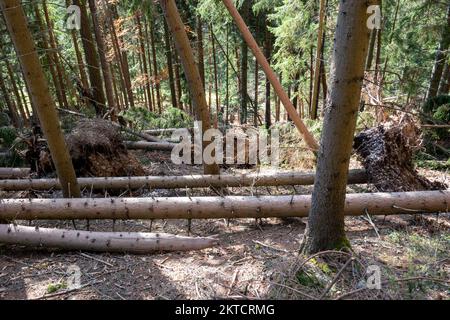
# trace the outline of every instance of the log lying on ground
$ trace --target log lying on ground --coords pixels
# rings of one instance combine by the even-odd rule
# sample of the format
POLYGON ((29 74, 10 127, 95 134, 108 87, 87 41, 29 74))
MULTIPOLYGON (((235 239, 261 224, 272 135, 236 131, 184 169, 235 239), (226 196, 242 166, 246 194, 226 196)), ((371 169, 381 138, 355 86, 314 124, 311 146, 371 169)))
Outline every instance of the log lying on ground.
MULTIPOLYGON (((218 197, 185 197, 163 198, 124 198, 70 199, 4 199, 0 204, 0 220, 11 221, 15 219, 19 220, 90 219, 207 219, 232 218, 307 217, 311 203, 311 195, 298 195, 296 196, 264 196, 258 197, 240 196, 218 197)), ((444 191, 430 191, 395 193, 348 194, 346 200, 345 215, 354 216, 368 213, 372 215, 384 215, 418 213, 427 213, 448 212, 450 205, 450 190, 444 191)))
POLYGON ((30 173, 30 168, 0 168, 0 179, 14 179, 27 177, 30 173))
POLYGON ((125 141, 124 144, 126 145, 127 149, 134 150, 141 150, 156 151, 154 150, 163 151, 171 151, 175 147, 175 143, 161 142, 156 142, 136 141, 138 142, 130 141, 125 141))
POLYGON ((0 224, 0 243, 34 246, 40 246, 73 250, 79 250, 109 252, 123 252, 140 254, 158 251, 182 251, 199 250, 211 247, 217 245, 218 241, 212 238, 197 238, 185 237, 159 233, 106 232, 93 232, 73 230, 40 228, 23 226, 9 224, 0 224))
POLYGON ((191 128, 187 129, 173 128, 167 128, 165 129, 155 129, 145 130, 144 133, 150 135, 157 135, 172 134, 174 131, 179 130, 187 130, 191 132, 194 130, 191 128))
MULTIPOLYGON (((286 172, 286 173, 226 175, 201 175, 179 176, 156 176, 128 177, 78 178, 78 183, 81 188, 87 188, 96 190, 103 189, 138 189, 143 188, 156 189, 197 188, 215 187, 219 188, 223 187, 274 186, 305 185, 310 185, 314 184, 315 172, 308 173, 286 172)), ((61 189, 60 185, 57 179, 32 179, 14 180, 0 180, 0 190, 8 191, 27 190, 38 190, 61 189)), ((349 174, 348 184, 363 184, 367 182, 367 177, 364 170, 351 170, 349 174)))

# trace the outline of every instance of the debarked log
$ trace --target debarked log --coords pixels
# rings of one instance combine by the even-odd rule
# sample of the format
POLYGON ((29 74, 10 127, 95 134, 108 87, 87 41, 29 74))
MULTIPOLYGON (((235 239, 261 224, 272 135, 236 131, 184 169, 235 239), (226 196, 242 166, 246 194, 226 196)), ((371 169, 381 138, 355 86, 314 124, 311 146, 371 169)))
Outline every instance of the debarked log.
POLYGON ((110 252, 145 253, 160 251, 182 251, 199 250, 217 245, 217 239, 201 237, 194 238, 160 233, 115 232, 96 232, 72 230, 43 228, 22 226, 10 224, 0 224, 0 243, 34 246, 40 246, 73 250, 80 250, 110 252))
MULTIPOLYGON (((203 219, 236 218, 301 217, 307 217, 311 204, 311 195, 293 195, 291 196, 238 196, 216 197, 184 197, 162 198, 101 198, 69 199, 5 199, 0 202, 0 220, 20 220, 91 219, 203 219)), ((381 215, 448 212, 450 203, 450 190, 443 191, 429 191, 394 193, 383 193, 347 194, 344 214, 351 216, 366 214, 381 215)))
POLYGON ((4 167, 0 168, 0 179, 12 179, 23 178, 29 175, 30 173, 30 168, 9 168, 4 167))
POLYGON ((124 144, 126 145, 127 149, 134 150, 142 150, 155 151, 153 150, 162 151, 172 151, 176 144, 167 142, 156 142, 136 141, 137 142, 131 141, 125 141, 124 144))
MULTIPOLYGON (((315 172, 300 173, 296 172, 286 172, 282 173, 255 173, 235 175, 198 175, 176 176, 154 176, 132 177, 110 177, 78 178, 79 187, 97 190, 102 189, 138 189, 142 188, 155 189, 199 188, 216 187, 216 188, 227 187, 271 186, 312 185, 314 182, 315 172)), ((60 185, 57 179, 30 179, 12 180, 0 180, 0 190, 8 191, 27 190, 38 190, 61 189, 60 185)), ((348 184, 362 184, 367 183, 367 177, 364 170, 351 170, 348 179, 348 184)))

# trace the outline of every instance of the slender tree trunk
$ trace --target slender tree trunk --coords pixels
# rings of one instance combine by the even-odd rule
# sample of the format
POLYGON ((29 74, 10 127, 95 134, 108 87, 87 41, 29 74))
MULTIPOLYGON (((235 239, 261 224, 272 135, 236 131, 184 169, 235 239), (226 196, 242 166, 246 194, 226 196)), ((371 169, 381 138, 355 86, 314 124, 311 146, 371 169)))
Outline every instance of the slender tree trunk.
POLYGON ((144 73, 145 75, 145 90, 148 103, 148 110, 153 110, 151 95, 150 78, 149 70, 148 69, 146 53, 144 41, 144 36, 143 29, 140 16, 141 16, 141 12, 137 12, 136 15, 136 20, 138 28, 139 36, 140 51, 142 56, 144 73))
POLYGON ((369 48, 366 64, 366 68, 365 66, 366 71, 368 71, 371 69, 374 56, 375 47, 377 36, 378 31, 377 29, 373 29, 371 32, 371 34, 369 48))
MULTIPOLYGON (((265 88, 266 89, 265 96, 265 125, 268 130, 271 126, 272 124, 271 117, 271 86, 269 78, 266 75, 266 79, 265 88)), ((271 60, 272 50, 272 36, 268 28, 266 28, 265 33, 265 55, 268 60, 269 64, 271 60)))
POLYGON ((146 49, 147 47, 147 53, 149 72, 149 83, 151 95, 151 102, 152 110, 150 111, 155 111, 156 102, 155 99, 155 95, 153 85, 153 71, 152 64, 151 43, 149 33, 149 26, 148 19, 144 16, 144 21, 145 29, 144 27, 145 35, 145 39, 147 44, 146 49))
POLYGON ((435 64, 433 69, 429 88, 427 94, 427 99, 433 98, 437 95, 439 88, 440 81, 446 64, 447 52, 449 48, 450 44, 450 3, 447 10, 447 23, 442 33, 442 39, 440 43, 436 53, 435 64))
POLYGON ((5 60, 7 71, 13 90, 15 97, 16 97, 17 107, 22 119, 25 126, 29 126, 29 122, 26 114, 24 108, 21 97, 14 75, 12 68, 8 60, 5 60))
POLYGON ((356 0, 340 0, 333 55, 334 63, 330 102, 325 111, 324 123, 315 184, 313 194, 308 226, 302 246, 303 252, 312 253, 330 249, 342 249, 350 246, 344 231, 344 210, 349 164, 353 143, 365 65, 369 43, 370 31, 366 26, 368 17, 367 9, 371 2, 356 0))
POLYGON ((36 20, 39 27, 42 38, 42 43, 43 47, 47 52, 46 56, 48 60, 48 66, 54 87, 59 106, 62 107, 64 106, 60 82, 58 81, 57 74, 55 67, 56 64, 53 50, 51 49, 47 35, 47 31, 44 25, 39 8, 37 2, 33 3, 33 8, 36 16, 36 20))
POLYGON ((58 47, 56 39, 53 32, 53 25, 50 19, 47 6, 47 1, 43 0, 44 17, 46 22, 49 39, 50 46, 53 51, 53 54, 56 71, 57 76, 59 84, 61 91, 62 100, 64 108, 69 109, 69 106, 67 98, 66 85, 64 81, 64 75, 63 77, 64 70, 62 69, 60 60, 58 56, 58 47))
POLYGON ((449 93, 450 85, 450 64, 448 63, 447 63, 444 69, 438 92, 438 95, 446 95, 449 93))
MULTIPOLYGON (((242 39, 241 44, 241 77, 240 75, 241 81, 240 96, 241 102, 241 124, 247 123, 248 107, 248 50, 248 46, 245 40, 246 39, 242 39)), ((250 12, 250 0, 243 0, 242 9, 242 17, 245 22, 249 22, 250 12)))
POLYGON ((87 89, 89 86, 87 77, 85 67, 80 49, 78 43, 77 35, 75 30, 72 30, 71 33, 72 40, 74 47, 74 48, 76 55, 79 72, 80 78, 83 85, 83 87, 87 89))
POLYGON ((173 108, 177 108, 178 105, 176 97, 175 81, 174 78, 173 67, 172 56, 170 40, 170 36, 167 24, 168 23, 164 22, 164 34, 165 38, 166 54, 167 65, 169 76, 169 85, 171 93, 171 99, 173 108))
POLYGON ((106 57, 106 48, 103 36, 98 19, 97 6, 95 0, 89 0, 89 5, 92 17, 93 24, 96 41, 98 49, 105 87, 107 101, 110 112, 110 117, 112 121, 117 121, 116 101, 115 101, 113 89, 112 84, 112 76, 109 69, 108 64, 106 57))
POLYGON ((228 25, 226 28, 226 54, 227 58, 226 65, 226 89, 225 108, 226 108, 225 113, 225 125, 229 125, 229 107, 230 97, 229 78, 229 37, 230 29, 228 25))
POLYGON ((100 66, 94 40, 92 36, 91 27, 87 10, 84 0, 74 0, 75 5, 79 6, 81 15, 81 27, 80 31, 89 75, 91 91, 92 91, 92 96, 95 101, 92 102, 94 106, 97 116, 101 117, 105 112, 105 97, 103 87, 103 83, 100 71, 100 66))
POLYGON ((5 85, 5 82, 3 76, 3 72, 4 71, 0 70, 0 89, 1 91, 7 107, 8 107, 9 113, 11 117, 11 121, 13 125, 16 129, 20 127, 20 123, 18 115, 11 99, 10 98, 10 94, 8 90, 5 85))
POLYGON ((216 46, 212 23, 210 26, 210 32, 212 48, 213 65, 214 69, 214 79, 216 107, 215 118, 215 128, 218 128, 219 115, 220 111, 220 104, 219 89, 218 74, 218 70, 216 52, 216 46))
POLYGON ((205 87, 205 72, 204 57, 203 36, 203 24, 200 16, 197 16, 196 27, 197 25, 197 54, 198 66, 202 82, 203 87, 205 87))
MULTIPOLYGON (((194 55, 186 33, 184 29, 184 25, 179 14, 174 0, 160 0, 160 1, 166 20, 171 32, 187 78, 189 89, 190 89, 195 111, 202 122, 202 134, 211 127, 209 115, 205 97, 205 91, 203 87, 199 70, 195 61, 194 55)), ((208 165, 204 164, 204 174, 218 174, 221 173, 217 164, 208 165)), ((203 145, 203 149, 210 144, 204 141, 203 145)))
POLYGON ((158 72, 157 57, 156 53, 155 36, 155 28, 153 20, 151 23, 150 30, 151 42, 152 46, 153 64, 153 68, 155 77, 156 85, 155 83, 156 93, 156 97, 158 109, 158 113, 161 114, 162 111, 161 100, 160 85, 158 77, 158 72))
POLYGON ((319 19, 319 24, 317 45, 315 65, 314 74, 314 80, 312 102, 312 119, 316 119, 318 114, 318 102, 319 90, 321 78, 320 70, 323 41, 324 30, 325 26, 326 0, 320 0, 319 19))
POLYGON ((0 7, 3 12, 10 35, 13 42, 27 82, 31 91, 31 96, 37 109, 43 132, 46 138, 57 173, 63 189, 63 193, 65 197, 80 197, 80 192, 71 159, 68 152, 60 126, 55 104, 51 96, 47 82, 31 35, 27 27, 27 22, 25 14, 19 0, 0 0, 0 7))
MULTIPOLYGON (((277 96, 276 98, 275 111, 275 120, 277 123, 280 122, 281 104, 281 98, 280 100, 277 96)), ((282 74, 279 75, 280 83, 282 83, 282 74)))

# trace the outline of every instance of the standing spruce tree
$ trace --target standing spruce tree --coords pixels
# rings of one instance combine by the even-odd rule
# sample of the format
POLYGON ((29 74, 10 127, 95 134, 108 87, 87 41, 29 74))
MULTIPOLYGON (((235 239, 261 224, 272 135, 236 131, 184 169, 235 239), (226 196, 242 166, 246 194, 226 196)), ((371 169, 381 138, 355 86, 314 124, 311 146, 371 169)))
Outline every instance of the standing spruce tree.
POLYGON ((55 104, 52 97, 31 35, 28 29, 26 17, 20 1, 18 0, 0 0, 0 8, 4 15, 7 27, 12 40, 24 74, 27 83, 31 93, 31 98, 36 109, 42 128, 45 137, 46 137, 51 154, 63 191, 64 197, 80 197, 80 193, 73 165, 67 149, 63 135, 60 126, 55 104))
POLYGON ((367 24, 368 17, 367 10, 370 1, 352 0, 340 0, 339 12, 335 36, 330 99, 325 111, 324 126, 318 158, 317 172, 312 199, 312 206, 309 216, 308 226, 302 246, 302 252, 313 253, 330 249, 340 249, 350 247, 344 231, 344 209, 347 179, 360 98, 370 34, 367 24))

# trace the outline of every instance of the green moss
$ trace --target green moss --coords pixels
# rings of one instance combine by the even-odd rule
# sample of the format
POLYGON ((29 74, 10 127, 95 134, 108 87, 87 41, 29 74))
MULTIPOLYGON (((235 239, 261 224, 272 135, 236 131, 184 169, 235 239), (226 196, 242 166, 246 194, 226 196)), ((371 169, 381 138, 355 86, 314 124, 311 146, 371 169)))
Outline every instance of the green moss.
POLYGON ((67 284, 63 282, 62 283, 52 284, 48 285, 46 290, 47 294, 50 294, 58 291, 62 289, 67 289, 67 284))
POLYGON ((310 274, 303 270, 301 270, 296 274, 296 278, 299 284, 303 285, 302 286, 315 288, 318 287, 323 287, 323 285, 319 279, 313 274, 310 274))

